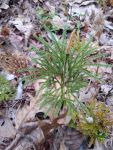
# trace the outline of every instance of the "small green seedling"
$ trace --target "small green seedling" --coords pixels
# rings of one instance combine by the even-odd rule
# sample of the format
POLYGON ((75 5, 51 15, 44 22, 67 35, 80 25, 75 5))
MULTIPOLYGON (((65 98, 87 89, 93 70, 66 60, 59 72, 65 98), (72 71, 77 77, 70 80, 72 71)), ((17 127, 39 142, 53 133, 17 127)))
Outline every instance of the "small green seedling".
POLYGON ((0 75, 0 101, 10 100, 14 95, 15 91, 14 88, 13 88, 8 80, 6 80, 4 76, 0 75))

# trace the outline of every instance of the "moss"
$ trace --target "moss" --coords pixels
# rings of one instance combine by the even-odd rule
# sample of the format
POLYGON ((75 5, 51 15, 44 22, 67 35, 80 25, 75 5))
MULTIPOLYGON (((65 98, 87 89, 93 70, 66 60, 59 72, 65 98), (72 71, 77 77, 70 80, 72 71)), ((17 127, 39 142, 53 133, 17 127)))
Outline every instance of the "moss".
POLYGON ((86 113, 85 113, 81 110, 80 110, 77 120, 78 120, 77 123, 78 129, 85 135, 89 137, 90 137, 91 141, 91 143, 95 143, 93 142, 97 139, 99 141, 104 141, 106 137, 110 134, 111 126, 112 128, 113 122, 112 115, 110 111, 110 108, 108 107, 103 103, 101 102, 96 101, 98 100, 92 100, 86 105, 88 110, 89 110, 87 114, 89 116, 93 118, 93 122, 91 123, 87 121, 86 117, 86 113))
POLYGON ((13 97, 15 93, 15 89, 13 88, 8 80, 6 80, 4 76, 0 75, 0 101, 9 100, 12 98, 13 98, 13 97))

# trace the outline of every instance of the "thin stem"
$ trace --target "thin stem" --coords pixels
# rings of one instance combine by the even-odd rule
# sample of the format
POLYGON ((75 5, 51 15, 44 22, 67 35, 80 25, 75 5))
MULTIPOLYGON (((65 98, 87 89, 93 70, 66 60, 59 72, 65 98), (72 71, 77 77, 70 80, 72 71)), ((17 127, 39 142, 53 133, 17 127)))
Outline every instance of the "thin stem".
MULTIPOLYGON (((68 70, 67 66, 68 68, 67 64, 69 56, 69 54, 66 54, 66 59, 64 65, 63 78, 64 81, 66 77, 65 78, 66 70, 67 68, 68 70)), ((64 84, 65 84, 65 83, 64 82, 64 84)))

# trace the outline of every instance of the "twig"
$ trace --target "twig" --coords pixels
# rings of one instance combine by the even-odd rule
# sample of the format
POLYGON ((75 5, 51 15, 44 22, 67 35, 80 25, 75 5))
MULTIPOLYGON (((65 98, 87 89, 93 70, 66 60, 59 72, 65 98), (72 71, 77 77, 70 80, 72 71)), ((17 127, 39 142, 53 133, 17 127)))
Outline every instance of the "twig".
POLYGON ((13 150, 14 148, 18 143, 22 137, 22 135, 18 134, 17 134, 15 139, 13 141, 5 150, 13 150))
POLYGON ((17 135, 16 133, 16 137, 13 141, 5 150, 13 150, 17 144, 18 144, 21 139, 25 137, 25 135, 30 133, 38 127, 38 122, 34 122, 36 123, 29 123, 28 125, 28 123, 23 126, 20 128, 19 129, 17 135))

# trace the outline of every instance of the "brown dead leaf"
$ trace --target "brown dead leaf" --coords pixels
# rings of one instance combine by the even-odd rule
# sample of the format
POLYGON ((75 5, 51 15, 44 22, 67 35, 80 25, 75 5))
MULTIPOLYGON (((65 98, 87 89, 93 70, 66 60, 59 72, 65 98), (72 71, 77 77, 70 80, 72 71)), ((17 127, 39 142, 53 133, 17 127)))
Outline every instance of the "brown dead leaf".
POLYGON ((39 126, 42 130, 45 137, 46 137, 51 130, 52 129, 54 129, 61 125, 60 123, 59 125, 59 120, 60 120, 66 117, 67 113, 67 109, 64 109, 64 112, 61 114, 56 118, 54 118, 51 122, 49 121, 45 121, 47 120, 41 121, 39 119, 38 123, 39 121, 39 126))
POLYGON ((70 54, 70 49, 74 47, 75 42, 76 38, 76 33, 75 29, 74 29, 71 34, 69 38, 68 45, 67 43, 66 53, 69 54, 70 54))
POLYGON ((101 11, 98 13, 97 14, 95 17, 93 27, 94 25, 95 36, 99 38, 100 38, 101 34, 103 33, 104 25, 105 22, 104 21, 103 13, 101 11))
POLYGON ((112 7, 113 5, 113 0, 108 0, 108 2, 112 7))
POLYGON ((37 105, 37 99, 36 98, 31 96, 32 95, 29 95, 30 99, 30 105, 25 105, 24 107, 20 108, 17 110, 16 119, 16 127, 17 129, 24 123, 29 120, 32 120, 37 112, 39 111, 39 107, 37 105))
POLYGON ((104 148, 103 144, 98 142, 97 140, 95 143, 94 150, 103 150, 104 148))
POLYGON ((8 36, 10 32, 8 27, 7 26, 3 26, 1 30, 1 35, 5 36, 4 37, 8 36))
MULTIPOLYGON (((0 136, 4 137, 4 138, 8 137, 6 138, 13 138, 15 136, 16 132, 16 131, 10 119, 6 118, 2 118, 4 119, 4 122, 2 126, 0 123, 0 136)), ((0 120, 1 120, 1 119, 0 118, 0 120)))
MULTIPOLYGON (((81 133, 75 129, 74 128, 64 127, 65 128, 64 131, 64 137, 63 141, 64 139, 64 143, 66 146, 67 149, 68 147, 72 150, 74 150, 83 149, 79 147, 81 146, 84 140, 85 143, 84 138, 85 137, 81 134, 83 133, 81 133)), ((85 149, 84 147, 83 150, 85 149)))
POLYGON ((83 30, 86 34, 87 33, 89 29, 88 25, 89 24, 85 23, 83 30))

